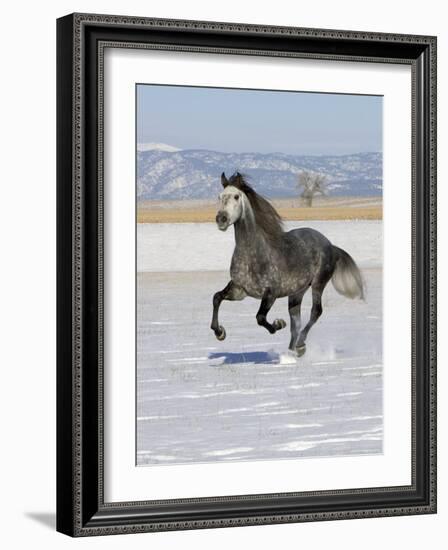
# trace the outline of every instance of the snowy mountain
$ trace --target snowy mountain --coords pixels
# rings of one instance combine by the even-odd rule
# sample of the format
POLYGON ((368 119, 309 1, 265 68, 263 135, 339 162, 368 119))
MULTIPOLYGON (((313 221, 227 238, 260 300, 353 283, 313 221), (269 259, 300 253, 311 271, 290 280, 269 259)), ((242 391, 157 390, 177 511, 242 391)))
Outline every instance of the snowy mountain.
POLYGON ((177 199, 200 199, 215 198, 220 189, 220 175, 224 170, 228 176, 237 170, 247 175, 257 191, 270 198, 292 197, 297 196, 297 175, 303 170, 327 174, 330 195, 362 195, 367 196, 382 195, 382 153, 358 153, 349 155, 335 156, 322 155, 318 156, 290 155, 279 153, 262 154, 258 153, 228 153, 206 150, 178 150, 162 144, 145 144, 157 146, 140 150, 137 154, 137 192, 138 200, 154 199, 162 200, 177 199))
POLYGON ((180 149, 176 147, 163 143, 156 143, 150 142, 152 143, 138 143, 137 146, 137 151, 142 152, 156 150, 168 152, 173 152, 180 151, 180 149))

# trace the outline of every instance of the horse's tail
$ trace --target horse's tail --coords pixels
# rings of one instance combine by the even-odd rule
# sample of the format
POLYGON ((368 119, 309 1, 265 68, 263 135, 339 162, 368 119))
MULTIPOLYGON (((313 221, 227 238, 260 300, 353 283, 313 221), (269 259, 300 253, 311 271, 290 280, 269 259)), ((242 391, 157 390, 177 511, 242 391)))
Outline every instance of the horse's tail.
POLYGON ((333 251, 336 257, 336 263, 335 270, 332 277, 332 283, 337 292, 351 299, 357 298, 364 299, 364 285, 361 273, 353 258, 346 252, 344 250, 333 245, 333 251))

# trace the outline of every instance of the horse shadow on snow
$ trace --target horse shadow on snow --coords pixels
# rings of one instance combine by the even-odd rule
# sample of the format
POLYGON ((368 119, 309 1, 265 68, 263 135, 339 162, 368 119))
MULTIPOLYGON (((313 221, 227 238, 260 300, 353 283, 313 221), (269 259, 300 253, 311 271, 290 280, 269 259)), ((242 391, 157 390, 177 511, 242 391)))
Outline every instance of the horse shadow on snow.
POLYGON ((253 351, 244 353, 238 352, 222 352, 210 353, 208 357, 210 360, 217 359, 223 359, 223 361, 217 365, 213 366, 220 366, 224 364, 274 364, 279 363, 280 355, 274 352, 253 351))

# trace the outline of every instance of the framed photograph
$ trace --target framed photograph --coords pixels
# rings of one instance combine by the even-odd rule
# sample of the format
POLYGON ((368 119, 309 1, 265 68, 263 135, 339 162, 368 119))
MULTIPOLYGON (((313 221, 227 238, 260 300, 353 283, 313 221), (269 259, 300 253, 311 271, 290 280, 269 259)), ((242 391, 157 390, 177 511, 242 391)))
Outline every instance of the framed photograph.
POLYGON ((436 513, 436 37, 86 14, 72 14, 57 21, 58 358, 57 530, 72 536, 80 536, 436 513))

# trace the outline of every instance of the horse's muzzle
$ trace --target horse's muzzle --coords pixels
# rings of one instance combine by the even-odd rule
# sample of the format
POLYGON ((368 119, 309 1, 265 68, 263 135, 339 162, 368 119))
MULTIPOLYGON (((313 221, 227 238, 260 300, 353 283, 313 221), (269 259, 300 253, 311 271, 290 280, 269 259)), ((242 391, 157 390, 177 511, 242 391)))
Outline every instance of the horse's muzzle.
POLYGON ((226 213, 222 212, 218 212, 217 216, 216 217, 216 222, 218 227, 221 231, 225 231, 228 227, 229 225, 229 219, 226 213))

